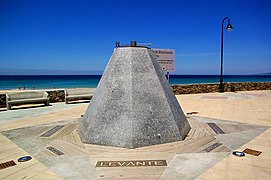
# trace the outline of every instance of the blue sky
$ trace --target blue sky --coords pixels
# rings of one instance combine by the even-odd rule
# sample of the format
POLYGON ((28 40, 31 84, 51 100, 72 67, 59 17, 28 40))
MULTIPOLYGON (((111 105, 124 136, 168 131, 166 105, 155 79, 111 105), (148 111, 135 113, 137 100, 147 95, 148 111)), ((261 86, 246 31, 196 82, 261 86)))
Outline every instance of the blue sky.
POLYGON ((254 74, 271 72, 271 0, 200 0, 196 1, 178 0, 98 0, 94 1, 88 0, 61 1, 57 0, 0 0, 0 61, 1 65, 0 74, 30 74, 36 72, 47 74, 76 74, 103 71, 113 51, 116 41, 126 44, 133 40, 140 42, 152 43, 152 48, 171 48, 176 50, 176 74, 219 74, 220 60, 221 22, 225 16, 229 16, 234 29, 230 32, 224 31, 224 74, 254 74))

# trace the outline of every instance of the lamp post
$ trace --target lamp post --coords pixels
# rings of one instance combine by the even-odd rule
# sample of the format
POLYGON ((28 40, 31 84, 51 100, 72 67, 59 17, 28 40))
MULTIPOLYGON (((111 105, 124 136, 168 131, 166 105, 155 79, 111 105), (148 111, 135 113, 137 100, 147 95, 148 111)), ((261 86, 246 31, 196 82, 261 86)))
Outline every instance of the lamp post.
POLYGON ((223 77, 223 42, 224 26, 224 21, 227 20, 228 20, 228 23, 226 29, 227 31, 231 31, 233 28, 230 22, 230 19, 227 17, 225 17, 222 21, 222 26, 221 41, 221 57, 220 72, 220 92, 224 92, 223 77))

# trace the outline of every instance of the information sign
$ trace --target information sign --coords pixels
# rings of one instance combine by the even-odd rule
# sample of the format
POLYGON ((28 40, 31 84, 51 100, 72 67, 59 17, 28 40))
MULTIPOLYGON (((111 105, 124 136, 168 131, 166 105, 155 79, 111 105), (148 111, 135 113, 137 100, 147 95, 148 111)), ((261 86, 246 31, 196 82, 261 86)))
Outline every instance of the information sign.
POLYGON ((152 49, 155 55, 156 56, 161 67, 165 72, 171 72, 175 71, 175 50, 173 49, 152 49))

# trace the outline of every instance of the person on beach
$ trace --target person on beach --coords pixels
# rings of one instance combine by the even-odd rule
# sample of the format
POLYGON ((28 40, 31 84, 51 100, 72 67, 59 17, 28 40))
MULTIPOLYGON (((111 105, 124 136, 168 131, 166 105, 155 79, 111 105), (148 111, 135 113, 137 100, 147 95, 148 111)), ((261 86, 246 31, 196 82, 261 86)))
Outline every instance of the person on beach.
POLYGON ((26 87, 24 85, 23 90, 26 90, 26 87))
POLYGON ((18 87, 18 90, 21 90, 21 87, 18 87))

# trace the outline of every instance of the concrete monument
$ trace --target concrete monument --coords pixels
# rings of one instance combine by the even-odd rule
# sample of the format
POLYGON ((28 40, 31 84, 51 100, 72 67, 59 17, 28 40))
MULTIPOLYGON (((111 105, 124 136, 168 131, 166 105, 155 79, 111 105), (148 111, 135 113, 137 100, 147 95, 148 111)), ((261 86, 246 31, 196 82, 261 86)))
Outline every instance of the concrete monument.
POLYGON ((79 134, 81 139, 84 143, 128 148, 134 148, 183 140, 190 130, 190 126, 175 96, 172 91, 156 58, 151 49, 141 46, 137 46, 135 42, 131 42, 131 46, 121 46, 117 45, 100 81, 98 86, 86 112, 79 124, 79 134))

